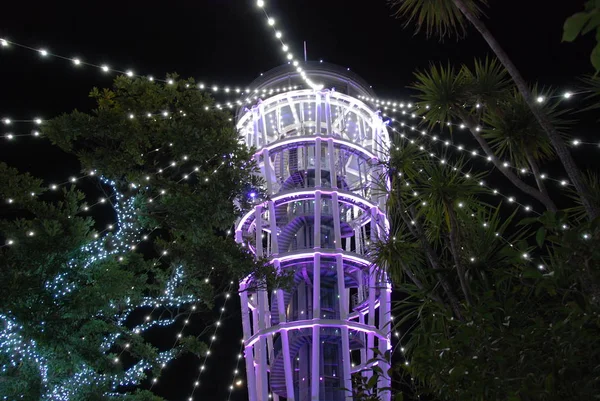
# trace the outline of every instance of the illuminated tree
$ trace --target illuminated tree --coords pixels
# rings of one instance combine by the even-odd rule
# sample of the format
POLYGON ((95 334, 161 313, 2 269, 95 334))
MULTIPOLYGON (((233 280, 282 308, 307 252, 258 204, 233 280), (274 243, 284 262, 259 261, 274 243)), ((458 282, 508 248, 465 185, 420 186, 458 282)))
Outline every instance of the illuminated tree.
MULTIPOLYGON (((0 164, 0 196, 8 202, 0 221, 2 279, 0 285, 0 393, 7 399, 40 400, 78 400, 99 399, 135 388, 145 378, 149 383, 158 379, 163 364, 187 351, 203 357, 207 347, 195 336, 186 335, 184 319, 209 311, 216 296, 239 278, 262 268, 244 248, 236 245, 229 231, 237 215, 246 207, 249 190, 256 191, 249 150, 240 143, 229 114, 217 109, 209 96, 195 88, 194 82, 172 76, 164 85, 145 79, 116 78, 112 89, 93 89, 90 95, 98 105, 91 113, 75 111, 43 124, 43 134, 62 149, 79 157, 85 179, 95 181, 100 200, 73 187, 83 176, 61 185, 48 183, 0 164), (160 353, 144 336, 148 331, 175 325, 180 336, 172 349, 160 353), (104 230, 106 220, 113 224, 104 230)), ((127 398, 150 400, 155 396, 145 391, 130 393, 127 398)), ((167 332, 175 336, 175 328, 167 332)))

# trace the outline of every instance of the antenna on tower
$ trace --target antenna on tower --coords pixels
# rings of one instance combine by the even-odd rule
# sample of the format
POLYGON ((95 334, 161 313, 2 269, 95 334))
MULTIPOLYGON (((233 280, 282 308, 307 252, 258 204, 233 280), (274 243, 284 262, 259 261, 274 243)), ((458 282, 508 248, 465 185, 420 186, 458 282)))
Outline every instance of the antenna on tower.
POLYGON ((307 43, 308 42, 304 41, 304 59, 306 63, 307 61, 307 43))

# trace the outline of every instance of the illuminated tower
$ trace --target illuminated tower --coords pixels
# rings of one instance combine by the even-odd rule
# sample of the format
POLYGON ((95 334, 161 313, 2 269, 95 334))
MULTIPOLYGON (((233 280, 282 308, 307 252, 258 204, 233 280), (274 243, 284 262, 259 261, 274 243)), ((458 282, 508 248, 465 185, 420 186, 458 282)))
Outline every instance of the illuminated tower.
MULTIPOLYGON (((381 165, 389 140, 385 124, 376 111, 358 98, 374 96, 368 85, 357 76, 337 66, 320 63, 309 63, 303 68, 313 81, 325 84, 325 90, 302 89, 302 78, 287 65, 271 70, 252 85, 260 99, 253 107, 240 110, 237 117, 237 126, 246 144, 256 149, 255 158, 266 186, 267 200, 257 199, 253 209, 237 223, 235 240, 249 247, 256 256, 268 258, 277 270, 293 272, 292 288, 268 289, 252 277, 247 277, 240 285, 249 401, 285 400, 306 401, 348 401, 350 393, 341 389, 352 387, 349 375, 367 366, 375 347, 384 352, 390 348, 390 286, 385 277, 366 257, 370 242, 386 234, 388 223, 385 213, 385 194, 380 188, 383 169, 381 165)), ((380 380, 379 387, 389 387, 387 380, 380 380)), ((389 393, 382 391, 384 401, 390 399, 389 393)))

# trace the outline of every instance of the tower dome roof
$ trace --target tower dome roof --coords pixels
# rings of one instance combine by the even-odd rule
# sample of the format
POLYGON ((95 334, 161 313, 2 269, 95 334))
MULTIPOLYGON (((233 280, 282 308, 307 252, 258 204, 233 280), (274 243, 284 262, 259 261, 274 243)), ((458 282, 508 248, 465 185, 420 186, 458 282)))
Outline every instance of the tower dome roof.
MULTIPOLYGON (((367 82, 357 74, 343 67, 331 63, 311 61, 301 64, 303 70, 310 79, 315 82, 323 85, 327 88, 333 88, 337 91, 357 98, 361 96, 368 97, 375 97, 375 93, 367 82)), ((306 85, 300 73, 291 64, 285 64, 274 68, 263 74, 249 85, 254 89, 265 89, 275 86, 282 87, 280 86, 306 85)))

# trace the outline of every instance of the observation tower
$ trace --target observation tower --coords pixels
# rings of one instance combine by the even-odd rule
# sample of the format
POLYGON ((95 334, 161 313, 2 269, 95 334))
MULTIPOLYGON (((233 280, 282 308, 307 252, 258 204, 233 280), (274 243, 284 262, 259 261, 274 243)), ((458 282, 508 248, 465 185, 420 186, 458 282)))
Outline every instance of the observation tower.
MULTIPOLYGON (((389 144, 387 128, 376 110, 360 100, 359 96, 374 97, 371 89, 361 78, 341 67, 324 63, 306 63, 302 68, 313 81, 325 85, 323 90, 303 89, 303 79, 288 65, 278 67, 260 77, 251 87, 267 94, 252 107, 238 110, 237 127, 246 144, 256 149, 255 158, 265 182, 266 199, 256 199, 252 210, 240 219, 236 226, 236 241, 249 247, 256 257, 266 257, 277 271, 287 271, 294 276, 291 288, 268 288, 250 275, 240 283, 243 331, 249 400, 346 401, 353 399, 347 389, 352 388, 351 375, 368 366, 377 347, 382 353, 390 349, 390 303, 391 287, 386 277, 367 257, 369 244, 386 234, 388 226, 385 210, 385 193, 379 189, 384 171, 380 163, 389 144)), ((381 389, 391 386, 388 379, 381 379, 378 385, 381 389)), ((381 390, 382 399, 390 400, 389 392, 381 390)))

